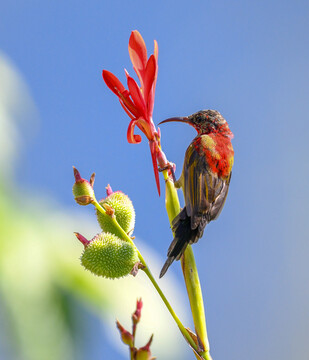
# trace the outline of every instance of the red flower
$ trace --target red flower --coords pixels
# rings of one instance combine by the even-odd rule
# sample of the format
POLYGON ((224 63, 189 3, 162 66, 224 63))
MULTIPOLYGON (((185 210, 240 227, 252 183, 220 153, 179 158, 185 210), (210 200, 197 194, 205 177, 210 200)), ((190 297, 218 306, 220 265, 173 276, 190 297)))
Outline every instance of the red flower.
POLYGON ((123 85, 116 76, 107 70, 103 70, 103 78, 107 86, 118 96, 120 103, 127 114, 131 119, 127 132, 127 139, 129 143, 141 143, 141 136, 134 134, 135 125, 145 134, 149 141, 156 182, 159 194, 160 194, 159 176, 158 171, 157 162, 162 163, 161 159, 162 157, 160 146, 160 137, 154 125, 152 118, 154 103, 155 90, 158 68, 158 49, 157 42, 154 40, 154 53, 148 59, 146 46, 142 37, 139 32, 135 30, 131 34, 129 41, 129 52, 133 67, 142 85, 139 87, 135 80, 126 72, 128 91, 123 85))

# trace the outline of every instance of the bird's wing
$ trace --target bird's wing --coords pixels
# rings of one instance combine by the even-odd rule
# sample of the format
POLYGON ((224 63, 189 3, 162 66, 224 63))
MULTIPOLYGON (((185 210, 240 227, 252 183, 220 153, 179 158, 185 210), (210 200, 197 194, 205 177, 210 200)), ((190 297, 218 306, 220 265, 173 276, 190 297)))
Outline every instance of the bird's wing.
POLYGON ((211 170, 207 159, 204 153, 200 154, 195 148, 194 144, 191 144, 186 151, 185 161, 183 171, 183 187, 186 206, 187 215, 191 217, 191 228, 194 229, 198 227, 202 221, 207 223, 217 217, 222 209, 225 202, 228 191, 231 174, 225 178, 218 177, 218 175, 211 170))

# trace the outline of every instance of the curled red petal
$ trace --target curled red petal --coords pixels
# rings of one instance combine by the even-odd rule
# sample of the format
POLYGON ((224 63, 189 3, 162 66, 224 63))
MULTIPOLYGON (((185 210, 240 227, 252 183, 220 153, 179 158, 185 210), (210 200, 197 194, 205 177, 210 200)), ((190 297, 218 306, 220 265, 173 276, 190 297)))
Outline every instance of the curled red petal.
POLYGON ((136 124, 140 130, 145 134, 149 141, 153 141, 155 136, 155 133, 152 126, 143 118, 141 117, 137 119, 135 118, 130 122, 127 133, 127 138, 129 143, 136 143, 137 140, 138 144, 141 140, 140 136, 135 137, 134 132, 134 128, 136 124))
POLYGON ((153 141, 155 137, 155 129, 152 120, 146 120, 142 118, 141 117, 138 121, 138 124, 137 124, 139 127, 150 141, 153 141))
POLYGON ((160 188, 159 175, 157 162, 156 147, 155 142, 153 141, 149 141, 150 150, 152 159, 153 166, 155 178, 156 183, 159 196, 160 196, 160 188))
POLYGON ((128 127, 127 134, 127 139, 129 143, 135 144, 140 143, 142 139, 140 135, 135 135, 134 132, 135 125, 137 124, 139 119, 132 119, 128 127))
POLYGON ((103 79, 112 92, 114 92, 119 98, 119 92, 122 93, 125 89, 125 88, 118 78, 113 74, 110 72, 106 70, 103 70, 102 73, 103 79))
POLYGON ((140 114, 140 116, 147 117, 146 104, 143 96, 141 92, 139 87, 136 82, 132 77, 128 76, 127 81, 127 82, 131 97, 134 103, 135 107, 139 110, 140 114))
POLYGON ((129 46, 128 46, 130 58, 134 68, 141 82, 142 84, 143 82, 143 74, 146 67, 147 61, 147 51, 145 43, 140 33, 136 30, 132 32, 129 41, 129 46))

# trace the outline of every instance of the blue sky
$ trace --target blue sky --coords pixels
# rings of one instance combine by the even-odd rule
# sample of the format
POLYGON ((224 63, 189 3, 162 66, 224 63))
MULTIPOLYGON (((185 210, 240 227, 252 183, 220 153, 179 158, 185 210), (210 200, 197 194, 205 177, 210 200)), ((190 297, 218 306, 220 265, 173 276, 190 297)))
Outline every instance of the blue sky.
MULTIPOLYGON (((308 175, 309 53, 308 44, 309 22, 309 3, 305 1, 194 1, 190 3, 181 1, 154 2, 138 1, 95 1, 79 3, 75 1, 14 1, 0 2, 0 48, 18 68, 29 88, 38 110, 40 120, 22 140, 22 154, 16 176, 18 185, 31 193, 46 194, 69 209, 76 207, 71 194, 73 164, 87 177, 94 171, 97 175, 95 187, 97 194, 103 196, 106 184, 126 192, 133 200, 137 214, 136 235, 160 252, 163 262, 171 237, 167 218, 164 208, 164 197, 158 198, 152 171, 149 150, 145 138, 139 146, 126 143, 127 118, 114 96, 100 78, 102 69, 108 69, 124 80, 124 67, 133 74, 127 48, 130 32, 135 29, 140 30, 150 52, 155 38, 159 45, 159 70, 154 115, 155 124, 169 116, 184 116, 201 109, 218 109, 227 120, 234 134, 235 163, 229 196, 219 220, 209 225, 202 240, 194 246, 206 300, 207 318, 214 358, 248 359, 271 358, 306 358, 309 305, 308 276, 308 175)), ((194 130, 183 124, 166 124, 161 127, 163 148, 170 161, 176 162, 179 177, 186 148, 195 135, 194 130)), ((180 276, 179 264, 174 264, 171 270, 180 276)))

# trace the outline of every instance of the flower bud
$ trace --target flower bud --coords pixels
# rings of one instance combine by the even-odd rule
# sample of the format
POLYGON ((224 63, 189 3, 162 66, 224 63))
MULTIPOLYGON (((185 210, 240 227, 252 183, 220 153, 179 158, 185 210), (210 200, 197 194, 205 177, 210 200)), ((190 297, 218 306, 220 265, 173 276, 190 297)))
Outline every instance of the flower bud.
POLYGON ((147 344, 143 347, 137 350, 135 359, 138 360, 149 360, 156 359, 151 355, 150 346, 151 345, 153 338, 153 334, 147 344))
POLYGON ((81 177, 79 171, 74 167, 73 167, 75 182, 72 189, 75 200, 79 205, 88 205, 92 203, 94 201, 95 197, 93 189, 94 178, 94 174, 93 173, 89 182, 81 177))
POLYGON ((133 325, 136 325, 140 320, 141 316, 141 312, 143 304, 142 299, 138 299, 140 300, 137 300, 136 305, 136 309, 134 313, 132 315, 132 319, 133 325))
POLYGON ((120 321, 116 321, 116 325, 120 333, 121 337, 122 340, 124 344, 129 345, 131 347, 133 347, 133 344, 134 340, 133 335, 122 326, 119 322, 120 321))
MULTIPOLYGON (((127 234, 133 232, 135 223, 135 211, 132 203, 128 196, 120 191, 114 192, 113 193, 109 185, 107 191, 108 196, 104 199, 99 202, 101 206, 110 208, 114 209, 114 215, 117 221, 122 228, 127 234)), ((96 209, 97 218, 100 226, 104 232, 109 232, 115 234, 115 229, 110 217, 104 216, 96 209)))
POLYGON ((109 233, 100 233, 94 237, 90 243, 86 247, 81 257, 81 263, 86 269, 99 276, 113 279, 122 277, 128 275, 131 271, 135 264, 135 263, 139 261, 136 248, 130 243, 122 240, 113 234, 109 233))

